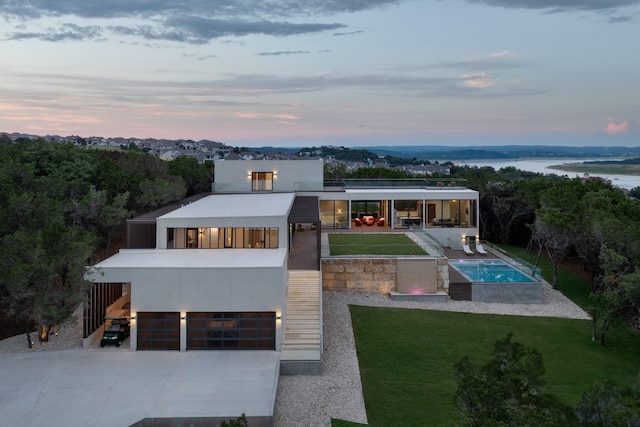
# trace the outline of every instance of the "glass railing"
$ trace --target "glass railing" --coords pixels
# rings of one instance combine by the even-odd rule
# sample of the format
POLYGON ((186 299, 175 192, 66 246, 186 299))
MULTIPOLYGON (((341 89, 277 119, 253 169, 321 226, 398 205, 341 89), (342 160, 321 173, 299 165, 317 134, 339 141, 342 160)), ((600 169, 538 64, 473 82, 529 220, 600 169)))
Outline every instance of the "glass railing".
POLYGON ((419 188, 424 187, 448 189, 453 188, 465 188, 466 180, 458 178, 410 178, 406 179, 332 179, 324 181, 324 187, 358 188, 419 188))
POLYGON ((294 184, 294 190, 297 192, 317 192, 322 191, 324 190, 323 183, 319 182, 297 182, 295 183, 294 184))
POLYGON ((514 267, 527 274, 537 280, 542 280, 542 276, 540 268, 521 259, 508 253, 502 249, 496 246, 489 243, 483 241, 482 243, 484 247, 490 247, 494 253, 502 255, 502 259, 507 262, 514 267))
POLYGON ((410 226, 409 229, 415 237, 425 244, 428 248, 430 249, 426 251, 431 255, 437 255, 445 258, 445 253, 444 249, 440 243, 434 238, 427 233, 424 229, 412 226, 410 226))
MULTIPOLYGON (((331 191, 342 191, 346 189, 402 188, 423 188, 427 187, 431 190, 438 190, 461 189, 465 188, 466 180, 457 178, 441 178, 437 179, 421 178, 416 178, 412 179, 356 179, 326 180, 323 182, 298 182, 288 183, 273 181, 273 192, 308 192, 331 191)), ((246 183, 212 183, 212 192, 251 192, 250 186, 246 183)))
POLYGON ((322 182, 302 182, 288 183, 273 181, 273 190, 257 191, 252 191, 250 183, 212 183, 212 192, 217 193, 240 193, 263 192, 271 192, 275 193, 280 192, 318 192, 324 190, 322 182))

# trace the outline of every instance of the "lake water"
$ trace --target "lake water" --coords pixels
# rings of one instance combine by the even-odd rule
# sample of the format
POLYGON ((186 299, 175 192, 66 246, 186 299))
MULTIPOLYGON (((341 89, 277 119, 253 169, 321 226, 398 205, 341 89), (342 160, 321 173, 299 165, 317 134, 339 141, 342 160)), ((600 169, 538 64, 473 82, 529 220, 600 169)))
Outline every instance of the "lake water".
MULTIPOLYGON (((589 161, 600 160, 598 159, 569 159, 564 158, 560 159, 534 159, 520 160, 470 161, 462 161, 456 162, 461 166, 465 165, 472 166, 488 166, 498 170, 502 168, 511 166, 521 170, 546 174, 566 175, 569 177, 582 176, 582 174, 574 172, 557 169, 550 169, 549 166, 559 165, 589 161)), ((626 189, 631 189, 640 186, 640 176, 634 175, 623 175, 601 174, 591 173, 590 176, 601 177, 610 180, 612 185, 626 189)), ((617 160, 608 158, 603 160, 617 160)))

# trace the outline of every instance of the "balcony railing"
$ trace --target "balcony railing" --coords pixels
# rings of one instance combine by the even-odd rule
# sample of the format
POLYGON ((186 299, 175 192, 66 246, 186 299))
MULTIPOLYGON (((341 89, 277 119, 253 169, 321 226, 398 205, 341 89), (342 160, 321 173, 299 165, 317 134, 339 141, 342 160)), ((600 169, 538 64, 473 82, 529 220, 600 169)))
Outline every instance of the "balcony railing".
MULTIPOLYGON (((273 181, 273 192, 318 192, 343 191, 346 189, 387 189, 391 188, 406 189, 427 188, 430 190, 439 190, 466 189, 466 180, 458 178, 412 178, 408 179, 333 179, 322 182, 283 182, 273 181)), ((243 183, 212 183, 212 191, 217 193, 244 192, 251 192, 251 182, 243 183)))
POLYGON ((466 180, 459 178, 419 178, 385 179, 371 179, 333 179, 324 181, 325 188, 419 188, 440 189, 444 190, 466 188, 466 180))

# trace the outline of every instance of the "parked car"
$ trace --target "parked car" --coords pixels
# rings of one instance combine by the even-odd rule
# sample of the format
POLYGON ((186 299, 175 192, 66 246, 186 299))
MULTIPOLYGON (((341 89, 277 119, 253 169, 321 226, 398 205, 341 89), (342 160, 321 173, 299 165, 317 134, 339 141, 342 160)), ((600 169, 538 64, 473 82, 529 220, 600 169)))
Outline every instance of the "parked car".
POLYGON ((130 323, 128 318, 121 317, 123 318, 107 318, 103 335, 100 343, 100 347, 104 347, 108 344, 112 344, 119 348, 123 342, 130 334, 130 323))

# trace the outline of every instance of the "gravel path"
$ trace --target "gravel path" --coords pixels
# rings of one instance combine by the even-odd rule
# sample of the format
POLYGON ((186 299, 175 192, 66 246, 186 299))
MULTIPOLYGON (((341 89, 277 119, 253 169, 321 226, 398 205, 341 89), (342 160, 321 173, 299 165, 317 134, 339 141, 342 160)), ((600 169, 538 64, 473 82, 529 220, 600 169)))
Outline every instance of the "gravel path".
MULTIPOLYGON (((280 376, 274 419, 277 427, 315 426, 330 426, 330 418, 367 423, 366 413, 362 393, 359 370, 348 306, 355 305, 463 312, 589 319, 587 314, 560 293, 545 285, 545 303, 540 305, 479 303, 466 301, 451 301, 444 303, 422 302, 397 302, 384 295, 355 294, 331 291, 323 293, 323 321, 324 335, 323 374, 318 376, 280 376)), ((33 349, 28 349, 25 334, 20 335, 0 341, 0 353, 20 353, 42 351, 55 351, 82 348, 82 314, 80 310, 76 315, 77 321, 60 328, 57 335, 52 335, 48 343, 39 343, 35 331, 31 338, 35 341, 33 349)))

